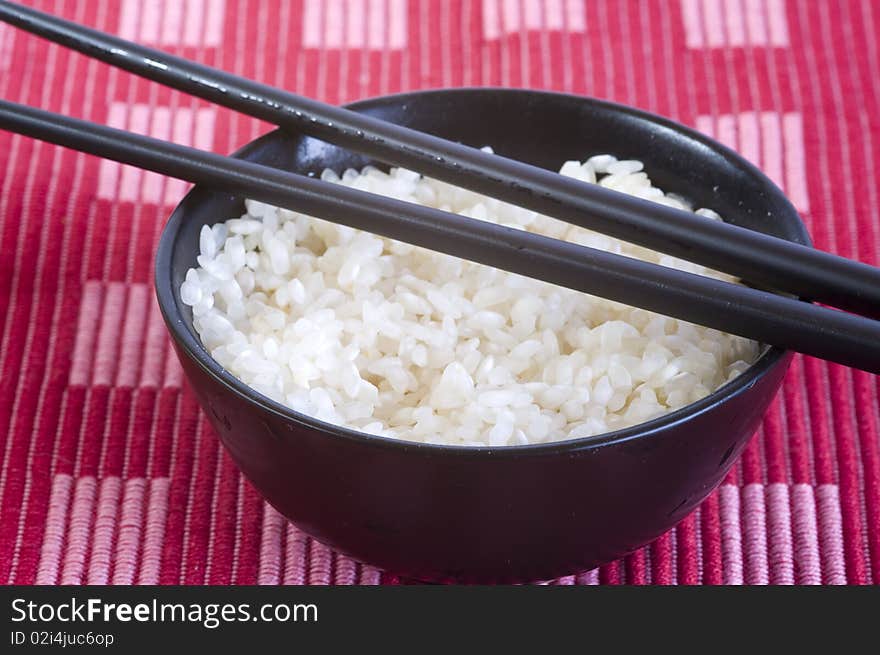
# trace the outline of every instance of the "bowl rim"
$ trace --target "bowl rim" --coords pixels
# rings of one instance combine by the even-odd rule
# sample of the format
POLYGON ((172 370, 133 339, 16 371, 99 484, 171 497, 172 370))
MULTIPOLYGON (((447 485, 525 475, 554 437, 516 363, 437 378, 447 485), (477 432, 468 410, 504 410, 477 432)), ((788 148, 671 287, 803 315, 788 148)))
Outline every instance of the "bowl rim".
MULTIPOLYGON (((296 411, 265 396, 237 378, 212 357, 178 309, 171 277, 172 254, 182 218, 203 194, 213 192, 202 185, 195 185, 175 207, 161 232, 155 258, 154 283, 156 296, 163 319, 173 339, 179 347, 178 355, 183 353, 206 374, 234 395, 279 418, 334 437, 358 442, 369 446, 405 451, 419 451, 426 455, 478 456, 514 456, 570 454, 577 451, 649 438, 676 427, 747 391, 778 366, 788 366, 792 352, 780 348, 764 346, 759 358, 741 374, 701 399, 642 423, 597 435, 541 443, 509 446, 476 446, 428 443, 376 435, 333 424, 296 411)), ((779 187, 754 165, 730 148, 683 124, 638 108, 594 97, 535 89, 471 86, 466 87, 425 89, 370 97, 343 106, 348 109, 360 111, 387 104, 404 104, 408 99, 432 96, 484 93, 559 97, 627 115, 643 121, 654 123, 701 144, 725 157, 750 176, 758 178, 778 200, 782 200, 795 220, 803 244, 812 246, 812 241, 803 220, 779 187)), ((282 130, 278 127, 249 142, 230 156, 244 158, 261 143, 275 139, 282 130)))

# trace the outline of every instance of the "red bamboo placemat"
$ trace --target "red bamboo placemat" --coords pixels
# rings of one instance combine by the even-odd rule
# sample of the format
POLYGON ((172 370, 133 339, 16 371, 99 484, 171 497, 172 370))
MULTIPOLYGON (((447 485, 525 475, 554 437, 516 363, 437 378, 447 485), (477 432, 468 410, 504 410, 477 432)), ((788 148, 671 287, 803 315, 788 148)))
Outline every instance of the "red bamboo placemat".
MULTIPOLYGON (((0 318, 0 583, 396 583, 396 577, 337 555, 286 523, 260 499, 223 452, 180 374, 152 297, 152 255, 164 219, 186 190, 185 184, 0 132, 0 318)), ((876 41, 880 12, 877 0, 292 0, 41 0, 36 6, 120 35, 333 103, 404 90, 461 85, 528 86, 596 96, 635 105, 697 127, 742 152, 784 188, 808 224, 818 247, 880 264, 880 60, 876 41)), ((880 421, 877 377, 798 356, 759 432, 720 489, 677 528, 626 559, 560 582, 564 584, 880 583, 880 421)), ((270 126, 164 89, 0 25, 0 96, 227 154, 270 126)))

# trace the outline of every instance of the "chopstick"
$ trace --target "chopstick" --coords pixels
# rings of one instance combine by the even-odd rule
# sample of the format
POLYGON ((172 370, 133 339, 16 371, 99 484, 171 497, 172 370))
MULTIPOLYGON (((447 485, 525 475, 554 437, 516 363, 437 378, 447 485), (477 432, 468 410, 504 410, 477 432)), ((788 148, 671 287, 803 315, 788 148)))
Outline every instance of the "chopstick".
POLYGON ((0 20, 138 75, 291 130, 297 130, 389 163, 407 168, 602 233, 742 278, 753 284, 874 317, 880 317, 880 269, 731 224, 705 220, 695 215, 594 185, 583 183, 545 170, 307 98, 137 44, 25 7, 0 0, 0 20))
POLYGON ((199 150, 22 105, 0 100, 0 128, 254 199, 477 262, 685 320, 880 374, 880 322, 762 291, 450 213, 199 150))

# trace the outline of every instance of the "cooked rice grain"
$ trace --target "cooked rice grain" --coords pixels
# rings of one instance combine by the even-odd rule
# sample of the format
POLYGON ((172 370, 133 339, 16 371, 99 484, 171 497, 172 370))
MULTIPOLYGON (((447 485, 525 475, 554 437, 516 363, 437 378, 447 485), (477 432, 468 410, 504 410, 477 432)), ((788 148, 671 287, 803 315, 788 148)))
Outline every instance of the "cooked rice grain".
MULTIPOLYGON (((236 377, 268 397, 318 419, 377 435, 438 444, 507 446, 586 437, 640 423, 704 397, 745 370, 758 356, 758 345, 752 341, 321 220, 249 200, 246 215, 201 229, 198 268, 190 269, 180 290, 182 301, 193 308, 195 328, 212 356, 236 377)), ((369 166, 362 171, 323 172, 324 180, 704 275, 731 280, 722 274, 397 168, 387 174, 369 166)), ((641 162, 600 155, 583 162, 565 162, 561 174, 690 211, 685 201, 652 186, 641 162)), ((699 208, 696 213, 710 220, 721 220, 714 211, 699 208)))

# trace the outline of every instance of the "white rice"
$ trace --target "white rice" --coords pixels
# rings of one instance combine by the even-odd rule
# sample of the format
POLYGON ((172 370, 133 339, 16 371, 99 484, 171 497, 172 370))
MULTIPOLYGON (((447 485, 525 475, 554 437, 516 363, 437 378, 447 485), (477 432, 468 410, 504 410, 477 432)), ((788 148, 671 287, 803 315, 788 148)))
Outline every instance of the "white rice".
MULTIPOLYGON (((640 423, 700 399, 743 372, 758 356, 759 346, 752 341, 274 207, 247 200, 247 215, 201 229, 199 268, 190 269, 180 290, 183 302, 193 307, 195 328, 212 356, 235 376, 269 398, 318 419, 376 435, 439 444, 507 446, 585 437, 640 423)), ((324 172, 325 180, 713 277, 732 279, 715 272, 397 168, 386 174, 370 166, 362 171, 324 172)), ((690 211, 685 202, 652 186, 640 162, 600 155, 582 162, 566 161, 560 173, 690 211)), ((696 213, 719 221, 717 213, 702 208, 696 213)))

